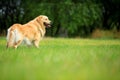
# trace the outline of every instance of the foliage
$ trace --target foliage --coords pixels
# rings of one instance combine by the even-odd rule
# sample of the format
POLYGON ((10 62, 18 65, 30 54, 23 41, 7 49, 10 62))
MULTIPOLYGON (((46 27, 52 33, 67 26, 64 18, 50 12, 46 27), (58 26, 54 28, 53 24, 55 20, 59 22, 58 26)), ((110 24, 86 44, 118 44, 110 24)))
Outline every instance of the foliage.
POLYGON ((65 0, 67 1, 56 3, 46 3, 42 2, 44 3, 38 2, 36 3, 34 2, 31 4, 30 5, 31 8, 25 7, 25 11, 26 15, 31 17, 36 16, 40 14, 44 14, 49 16, 53 23, 53 28, 47 32, 53 36, 61 34, 65 35, 66 34, 68 35, 66 36, 74 35, 72 36, 77 35, 81 35, 81 36, 89 34, 89 33, 93 31, 90 31, 96 27, 98 27, 101 25, 97 24, 101 22, 102 13, 101 12, 101 5, 99 4, 92 3, 86 2, 82 3, 78 2, 80 3, 75 3, 70 0, 65 0), (33 8, 32 10, 30 9, 33 8), (30 12, 28 11, 31 10, 30 12), (37 4, 39 5, 36 5, 37 4), (37 6, 34 6, 35 5, 37 6), (91 27, 92 26, 94 27, 91 27))
POLYGON ((0 34, 7 30, 7 28, 11 26, 13 23, 22 22, 22 18, 24 11, 23 13, 23 8, 20 6, 21 2, 20 0, 10 0, 6 1, 4 0, 0 0, 0 34))
POLYGON ((3 14, 0 16, 2 20, 1 23, 2 23, 0 28, 1 32, 4 30, 5 30, 14 23, 20 23, 24 24, 33 19, 39 15, 43 14, 48 16, 51 19, 52 23, 52 27, 51 29, 47 29, 47 35, 52 36, 64 36, 68 37, 72 36, 80 36, 82 37, 89 36, 93 30, 97 28, 106 29, 114 29, 119 31, 120 30, 119 28, 120 22, 119 24, 120 18, 119 14, 120 14, 119 8, 120 10, 119 2, 120 4, 119 0, 97 0, 60 0, 62 1, 54 0, 34 0, 36 1, 30 0, 24 0, 26 1, 20 0, 8 0, 8 3, 4 0, 2 0, 2 6, 1 10, 3 10, 5 5, 7 13, 8 14, 3 14), (10 16, 10 12, 12 12, 11 14, 10 16), (7 7, 6 4, 6 2, 7 3, 7 7), (10 4, 11 2, 12 4, 12 5, 10 4), (19 3, 19 5, 16 4, 19 3))

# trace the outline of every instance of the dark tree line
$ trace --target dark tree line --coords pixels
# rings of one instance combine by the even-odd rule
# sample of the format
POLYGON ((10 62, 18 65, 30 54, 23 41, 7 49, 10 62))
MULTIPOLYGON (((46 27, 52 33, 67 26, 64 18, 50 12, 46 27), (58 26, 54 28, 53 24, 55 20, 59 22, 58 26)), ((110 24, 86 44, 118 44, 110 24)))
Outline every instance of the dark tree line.
POLYGON ((20 16, 24 15, 22 13, 22 9, 20 5, 21 4, 21 0, 16 0, 18 1, 14 0, 6 0, 8 1, 4 0, 1 0, 0 3, 0 34, 5 33, 8 28, 14 23, 21 22, 20 20, 20 16))
POLYGON ((31 20, 41 14, 47 15, 51 19, 53 23, 52 24, 53 27, 47 30, 47 35, 52 36, 86 36, 92 33, 93 30, 97 28, 103 29, 107 29, 111 30, 114 29, 119 32, 120 28, 120 0, 59 0, 61 1, 55 0, 0 0, 0 34, 6 33, 8 27, 9 28, 12 24, 16 23, 20 23, 23 24, 31 20))
POLYGON ((101 1, 104 7, 103 18, 103 26, 106 26, 103 28, 107 29, 111 29, 116 28, 118 30, 120 30, 120 14, 119 16, 120 12, 120 0, 103 0, 101 1))

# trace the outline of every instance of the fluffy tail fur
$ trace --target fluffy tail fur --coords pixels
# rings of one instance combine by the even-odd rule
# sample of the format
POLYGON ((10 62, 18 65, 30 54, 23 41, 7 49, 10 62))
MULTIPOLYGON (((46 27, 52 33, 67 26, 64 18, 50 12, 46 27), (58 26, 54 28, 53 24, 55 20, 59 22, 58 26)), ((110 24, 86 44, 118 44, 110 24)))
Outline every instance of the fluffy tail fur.
POLYGON ((12 47, 14 44, 15 36, 14 31, 10 28, 9 27, 7 34, 7 46, 5 47, 9 48, 7 47, 12 47))

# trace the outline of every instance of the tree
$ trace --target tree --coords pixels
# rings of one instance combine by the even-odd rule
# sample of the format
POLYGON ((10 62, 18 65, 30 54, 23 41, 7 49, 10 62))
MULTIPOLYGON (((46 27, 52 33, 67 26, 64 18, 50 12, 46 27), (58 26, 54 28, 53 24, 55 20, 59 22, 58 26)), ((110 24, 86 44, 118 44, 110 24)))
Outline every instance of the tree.
POLYGON ((20 22, 21 21, 22 15, 23 12, 21 7, 20 6, 21 0, 10 0, 4 1, 6 0, 1 0, 0 3, 0 34, 5 33, 8 27, 9 28, 13 23, 20 22))
POLYGON ((106 29, 112 29, 117 28, 115 29, 120 30, 120 14, 119 16, 120 12, 120 0, 101 0, 101 2, 103 5, 103 28, 106 29))
POLYGON ((2 33, 7 30, 8 27, 17 22, 18 23, 24 24, 38 16, 42 14, 45 15, 46 15, 51 19, 53 28, 47 29, 47 35, 52 36, 63 36, 67 37, 80 36, 85 37, 91 34, 93 30, 97 28, 106 29, 115 29, 119 31, 120 29, 120 14, 119 8, 120 10, 120 1, 118 0, 59 0, 61 1, 55 0, 15 0, 9 0, 7 1, 4 0, 0 1, 0 19, 1 17, 0 23, 1 21, 0 28, 0 33, 2 33))

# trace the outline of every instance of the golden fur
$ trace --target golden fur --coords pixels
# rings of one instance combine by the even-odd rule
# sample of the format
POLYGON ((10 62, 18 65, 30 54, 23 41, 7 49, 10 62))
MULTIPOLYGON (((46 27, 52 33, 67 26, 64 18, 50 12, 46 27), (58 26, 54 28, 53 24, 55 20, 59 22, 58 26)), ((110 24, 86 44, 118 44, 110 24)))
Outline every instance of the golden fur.
POLYGON ((39 16, 27 23, 23 25, 19 24, 14 24, 8 29, 7 38, 7 47, 12 47, 16 48, 22 43, 20 42, 24 42, 28 45, 31 45, 33 43, 37 48, 39 47, 39 43, 40 41, 44 36, 46 31, 45 29, 46 27, 50 27, 50 25, 51 21, 49 20, 47 16, 41 15, 39 16))

